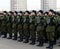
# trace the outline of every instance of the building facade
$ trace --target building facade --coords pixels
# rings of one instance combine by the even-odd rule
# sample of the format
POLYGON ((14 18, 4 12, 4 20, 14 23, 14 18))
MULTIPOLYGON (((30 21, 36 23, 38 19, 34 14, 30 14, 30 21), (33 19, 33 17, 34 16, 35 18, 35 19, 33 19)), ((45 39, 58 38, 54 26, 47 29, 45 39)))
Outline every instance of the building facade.
POLYGON ((52 9, 56 10, 58 8, 56 6, 57 0, 41 0, 41 8, 44 12, 50 10, 48 9, 52 9))
MULTIPOLYGON (((27 10, 27 0, 11 0, 11 10, 14 11, 21 11, 19 10, 23 11, 27 10)), ((54 9, 55 11, 57 7, 56 6, 57 0, 41 0, 41 10, 45 11, 44 12, 49 10, 50 9, 54 9)), ((34 10, 33 8, 32 10, 34 10)), ((32 4, 32 3, 31 2, 31 4, 32 4)))
POLYGON ((11 10, 14 11, 23 11, 27 10, 27 0, 11 0, 11 10))

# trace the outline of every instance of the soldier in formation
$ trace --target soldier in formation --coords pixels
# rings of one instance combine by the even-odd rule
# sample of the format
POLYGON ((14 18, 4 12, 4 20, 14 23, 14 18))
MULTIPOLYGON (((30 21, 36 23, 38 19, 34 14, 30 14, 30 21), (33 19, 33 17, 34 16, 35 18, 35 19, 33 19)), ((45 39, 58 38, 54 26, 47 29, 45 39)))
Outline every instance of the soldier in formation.
POLYGON ((9 35, 8 39, 12 39, 12 13, 13 15, 12 11, 9 11, 7 17, 7 25, 6 23, 7 27, 7 32, 9 35))
POLYGON ((20 12, 14 11, 15 12, 9 11, 10 12, 5 11, 1 14, 3 15, 0 15, 0 35, 3 35, 3 38, 13 39, 14 40, 18 40, 20 42, 28 43, 30 41, 32 42, 29 44, 33 45, 37 43, 35 42, 38 42, 38 45, 36 45, 41 47, 44 46, 44 43, 48 43, 48 47, 45 48, 52 49, 53 49, 53 47, 56 43, 58 39, 59 41, 60 35, 60 13, 53 10, 49 10, 48 12, 43 13, 43 11, 41 10, 37 11, 33 10, 32 11, 28 11, 22 12, 24 11, 18 11, 20 12))
POLYGON ((41 10, 37 12, 36 23, 36 27, 37 25, 36 29, 38 40, 39 44, 36 46, 43 46, 43 44, 44 38, 43 40, 44 36, 44 29, 45 23, 44 25, 45 21, 44 23, 43 11, 41 10))
POLYGON ((17 16, 18 20, 17 21, 17 32, 19 32, 19 40, 17 41, 22 42, 23 40, 23 24, 22 26, 23 22, 22 24, 23 20, 22 17, 23 19, 23 12, 21 11, 20 10, 17 16))

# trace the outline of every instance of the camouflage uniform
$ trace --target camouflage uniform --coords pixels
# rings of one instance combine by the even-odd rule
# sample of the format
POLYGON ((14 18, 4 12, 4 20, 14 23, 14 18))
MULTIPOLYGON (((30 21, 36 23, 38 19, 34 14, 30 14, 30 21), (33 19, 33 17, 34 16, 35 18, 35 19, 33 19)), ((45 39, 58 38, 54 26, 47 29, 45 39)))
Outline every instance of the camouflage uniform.
POLYGON ((24 43, 28 43, 29 42, 28 38, 29 40, 29 31, 28 33, 29 29, 29 26, 28 28, 29 24, 29 16, 23 16, 23 28, 25 39, 24 43))
POLYGON ((6 26, 7 28, 6 22, 7 24, 7 16, 3 16, 2 20, 1 29, 2 32, 4 36, 3 38, 6 38, 7 36, 7 30, 6 26))
POLYGON ((36 16, 30 16, 29 20, 30 18, 30 26, 29 27, 31 39, 32 43, 29 44, 35 44, 36 37, 36 33, 35 28, 36 30, 35 25, 35 20, 36 22, 35 17, 36 16))
POLYGON ((17 20, 18 18, 17 23, 17 30, 19 33, 19 39, 20 37, 19 41, 23 41, 23 37, 22 26, 22 16, 17 16, 17 20))
POLYGON ((45 17, 47 26, 46 29, 47 36, 49 43, 49 48, 53 48, 53 44, 55 33, 55 24, 56 26, 55 20, 53 16, 47 16, 45 17))
POLYGON ((7 32, 9 35, 8 39, 12 39, 12 16, 9 16, 8 14, 7 21, 7 32))
POLYGON ((1 26, 2 22, 2 18, 3 16, 1 14, 0 19, 0 37, 2 35, 1 26))
POLYGON ((58 20, 57 25, 58 23, 57 28, 57 36, 59 40, 60 34, 60 16, 57 16, 57 22, 58 20))
POLYGON ((55 31, 54 35, 55 33, 54 39, 54 43, 53 43, 55 46, 56 42, 57 38, 58 40, 58 33, 57 29, 58 25, 58 20, 56 15, 52 16, 54 17, 55 25, 55 31))
POLYGON ((12 31, 14 34, 14 39, 12 40, 17 40, 17 16, 12 16, 12 31))
POLYGON ((37 35, 39 43, 39 46, 43 46, 43 42, 44 36, 44 27, 45 23, 44 25, 45 21, 44 23, 44 17, 42 16, 38 16, 36 17, 37 19, 37 27, 36 32, 37 30, 37 35))

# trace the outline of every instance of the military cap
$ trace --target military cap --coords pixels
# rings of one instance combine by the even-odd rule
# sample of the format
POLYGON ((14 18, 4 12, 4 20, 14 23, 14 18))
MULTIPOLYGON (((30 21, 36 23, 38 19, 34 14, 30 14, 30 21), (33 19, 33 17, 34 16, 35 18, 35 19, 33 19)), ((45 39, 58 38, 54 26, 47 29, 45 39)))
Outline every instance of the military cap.
POLYGON ((15 11, 13 12, 17 14, 17 11, 15 11))
POLYGON ((54 11, 53 12, 56 16, 56 12, 54 11))
POLYGON ((4 11, 4 13, 7 13, 7 11, 4 11))
POLYGON ((55 11, 51 9, 49 11, 53 13, 55 11))
POLYGON ((21 11, 17 12, 22 14, 24 12, 21 11))
POLYGON ((37 11, 43 14, 43 11, 41 10, 37 11))
POLYGON ((34 12, 36 15, 36 11, 34 10, 31 11, 34 12))
POLYGON ((12 10, 11 12, 10 10, 9 13, 13 14, 12 10))
POLYGON ((24 13, 28 12, 26 13, 30 14, 30 12, 29 11, 25 11, 24 13))
POLYGON ((48 15, 48 12, 43 13, 46 14, 48 15))

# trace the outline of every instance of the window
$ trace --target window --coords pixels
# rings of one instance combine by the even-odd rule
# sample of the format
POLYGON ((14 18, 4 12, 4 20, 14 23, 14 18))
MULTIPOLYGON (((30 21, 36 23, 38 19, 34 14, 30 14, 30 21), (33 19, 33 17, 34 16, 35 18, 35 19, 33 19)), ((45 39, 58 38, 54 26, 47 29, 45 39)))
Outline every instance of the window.
POLYGON ((41 8, 41 0, 27 0, 27 9, 30 10, 40 10, 41 8))
POLYGON ((60 11, 60 0, 57 0, 57 11, 60 11))

